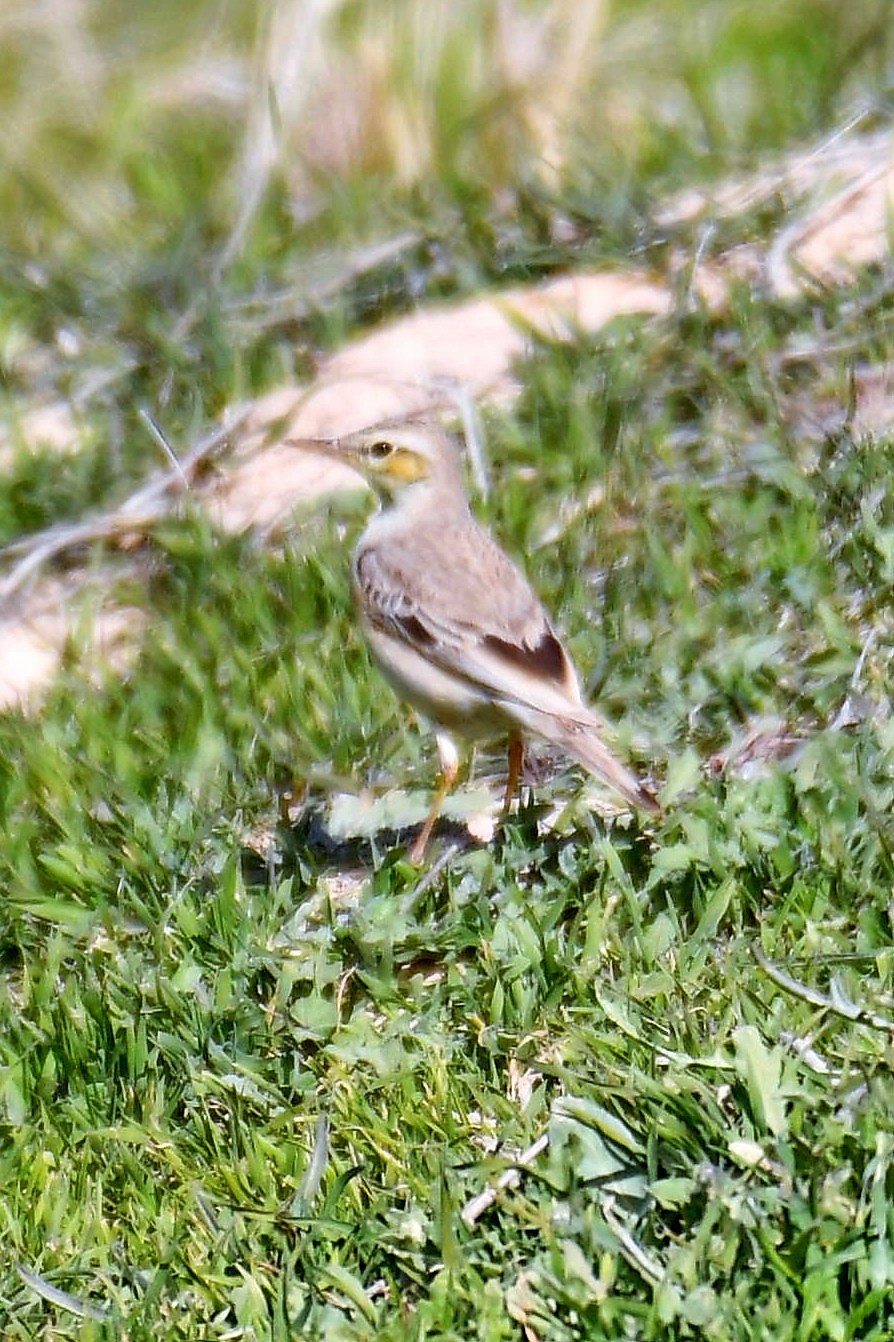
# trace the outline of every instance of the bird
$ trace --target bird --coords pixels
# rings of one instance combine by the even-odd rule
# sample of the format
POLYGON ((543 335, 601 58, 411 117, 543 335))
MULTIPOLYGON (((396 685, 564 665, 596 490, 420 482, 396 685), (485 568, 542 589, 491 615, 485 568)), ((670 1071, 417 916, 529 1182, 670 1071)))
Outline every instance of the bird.
POLYGON ((438 422, 425 419, 381 424, 341 438, 286 439, 287 443, 346 463, 361 473, 381 501, 359 538, 352 560, 352 585, 358 618, 374 658, 395 690, 434 726, 441 776, 427 818, 408 856, 414 865, 421 865, 443 804, 458 775, 460 758, 454 736, 475 740, 506 735, 509 766, 502 814, 508 814, 520 784, 525 737, 532 736, 554 743, 638 810, 657 816, 662 811, 656 798, 602 741, 605 725, 584 701, 577 672, 544 607, 519 567, 475 518, 464 485, 459 447, 438 422))

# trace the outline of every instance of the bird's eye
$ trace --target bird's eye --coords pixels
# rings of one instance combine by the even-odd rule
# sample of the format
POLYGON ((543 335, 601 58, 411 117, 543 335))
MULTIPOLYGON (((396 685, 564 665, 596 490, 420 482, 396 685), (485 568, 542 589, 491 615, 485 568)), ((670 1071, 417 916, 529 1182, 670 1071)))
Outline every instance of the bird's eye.
POLYGON ((380 440, 372 444, 368 449, 369 455, 373 460, 382 461, 392 454, 394 450, 394 445, 386 440, 380 440))

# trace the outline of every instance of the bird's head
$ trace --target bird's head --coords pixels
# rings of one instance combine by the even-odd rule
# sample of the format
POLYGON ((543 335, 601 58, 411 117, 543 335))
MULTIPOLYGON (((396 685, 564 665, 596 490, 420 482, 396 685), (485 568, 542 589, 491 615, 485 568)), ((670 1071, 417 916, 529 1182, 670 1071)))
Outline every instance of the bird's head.
POLYGON ((410 492, 416 493, 435 482, 443 486, 448 484, 462 493, 462 479, 458 453, 451 439, 437 426, 431 423, 406 421, 379 425, 336 440, 293 440, 295 446, 302 446, 354 467, 378 493, 388 499, 397 499, 410 492))

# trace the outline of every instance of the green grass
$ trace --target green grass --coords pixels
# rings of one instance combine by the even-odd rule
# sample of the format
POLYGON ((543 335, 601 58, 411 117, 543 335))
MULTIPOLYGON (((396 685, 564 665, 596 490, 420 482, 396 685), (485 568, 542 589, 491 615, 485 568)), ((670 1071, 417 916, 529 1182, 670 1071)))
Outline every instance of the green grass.
POLYGON ((754 378, 728 352, 747 333, 750 354, 780 316, 764 309, 694 338, 688 322, 537 355, 515 421, 492 424, 501 531, 521 549, 569 483, 603 479, 607 505, 571 526, 531 567, 556 605, 600 702, 669 765, 670 817, 658 833, 602 825, 577 803, 570 775, 548 784, 490 848, 457 854, 419 899, 401 851, 360 854, 366 874, 353 897, 339 901, 336 857, 278 821, 277 786, 325 766, 345 776, 425 781, 427 768, 401 740, 405 719, 370 667, 351 620, 342 547, 325 517, 296 531, 297 547, 277 556, 183 523, 164 535, 165 571, 151 591, 152 636, 130 681, 86 697, 73 669, 34 727, 9 715, 3 725, 3 1237, 11 1262, 3 1293, 10 1337, 26 1337, 48 1307, 10 1269, 15 1260, 78 1298, 111 1310, 109 1325, 56 1312, 58 1336, 219 1336, 238 1325, 260 1336, 516 1336, 507 1300, 544 1336, 710 1336, 885 1337, 891 1328, 890 1033, 866 1016, 890 1014, 892 873, 886 655, 870 651, 861 686, 879 713, 851 731, 822 730, 842 702, 868 629, 884 633, 886 444, 805 444, 766 417, 758 435, 694 440, 663 461, 698 400, 701 423, 753 415, 754 378), (810 734, 795 768, 752 781, 702 782, 695 765, 755 714, 779 715, 810 734), (466 1199, 548 1127, 551 1151, 468 1232, 457 1215, 466 1199), (780 990, 754 957, 760 951, 840 1010, 780 990), (615 1217, 665 1275, 657 1287, 621 1255, 615 1217), (273 831, 279 854, 263 875, 249 845, 257 827, 273 831), (511 1068, 536 1073, 524 1106, 510 1095, 511 1068), (540 831, 542 807, 568 801, 554 829, 540 831), (538 505, 515 466, 538 464, 538 505))
MULTIPOLYGON (((153 538, 148 586, 122 571, 121 595, 146 607, 150 630, 127 677, 87 687, 74 648, 39 717, 0 716, 0 1321, 4 1339, 568 1339, 888 1339, 894 1331, 894 950, 890 614, 894 569, 893 441, 852 436, 845 418, 851 367, 892 358, 887 290, 872 276, 840 294, 786 306, 741 292, 724 319, 681 310, 662 322, 619 321, 596 339, 538 348, 519 371, 524 392, 511 414, 486 414, 494 493, 484 513, 556 611, 592 696, 617 723, 626 749, 664 784, 668 818, 656 827, 594 815, 570 767, 547 779, 485 849, 436 840, 434 875, 416 873, 388 832, 340 845, 326 831, 333 793, 429 786, 433 753, 371 665, 351 615, 346 554, 364 508, 352 499, 298 515, 283 547, 220 536, 196 513, 167 521, 153 538), (785 765, 719 775, 701 767, 759 720, 784 724, 804 739, 785 765), (470 1227, 460 1211, 546 1132, 550 1146, 470 1227), (543 542, 567 496, 584 498, 599 483, 605 499, 543 542), (804 404, 840 403, 840 426, 824 437, 808 427, 804 404), (308 797, 290 822, 280 799, 305 782, 308 797)), ((292 219, 282 187, 267 196, 233 271, 209 287, 209 258, 227 230, 207 144, 236 155, 238 132, 224 122, 156 126, 164 152, 129 179, 145 225, 102 245, 48 209, 41 272, 28 256, 21 177, 5 184, 11 226, 0 276, 0 368, 11 413, 51 394, 77 399, 88 447, 71 461, 17 450, 0 504, 3 540, 123 497, 157 460, 138 410, 147 404, 175 443, 192 441, 224 404, 306 371, 314 352, 414 302, 600 259, 624 261, 637 246, 660 268, 666 244, 648 220, 663 185, 734 169, 746 158, 831 126, 857 88, 876 93, 887 31, 877 17, 793 2, 780 7, 771 54, 753 36, 764 9, 624 6, 610 27, 605 51, 652 53, 628 97, 639 107, 663 70, 668 116, 637 121, 622 175, 620 139, 570 159, 565 183, 515 179, 511 200, 444 135, 419 184, 326 183, 315 215, 292 219), (324 304, 300 304, 321 264, 405 228, 414 236, 405 253, 333 285, 324 304), (298 316, 265 320, 263 293, 293 285, 298 316), (699 14, 691 45, 657 40, 675 17, 699 14), (577 244, 557 243, 556 219, 573 222, 577 244), (630 45, 645 13, 655 42, 630 45)), ((105 116, 84 163, 100 175, 133 153, 133 121, 105 116)), ((757 240, 780 223, 772 202, 740 229, 757 240)))

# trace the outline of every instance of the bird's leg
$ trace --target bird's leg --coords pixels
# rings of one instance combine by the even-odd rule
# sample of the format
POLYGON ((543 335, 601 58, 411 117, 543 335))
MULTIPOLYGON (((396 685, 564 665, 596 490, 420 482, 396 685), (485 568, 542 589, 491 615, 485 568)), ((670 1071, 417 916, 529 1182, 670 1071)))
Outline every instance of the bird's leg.
POLYGON ((452 739, 444 733, 436 733, 436 739, 441 767, 439 784, 426 820, 409 854, 410 862, 414 865, 421 865, 435 824, 440 814, 445 800, 457 777, 459 769, 459 756, 452 739))
POLYGON ((524 755, 524 744, 522 735, 513 729, 508 736, 508 774, 502 810, 502 815, 506 817, 519 790, 524 755))

